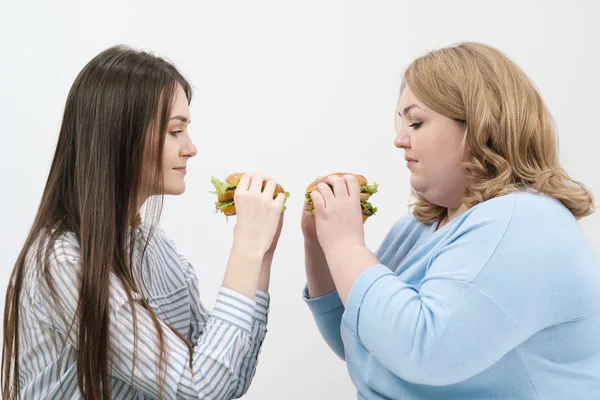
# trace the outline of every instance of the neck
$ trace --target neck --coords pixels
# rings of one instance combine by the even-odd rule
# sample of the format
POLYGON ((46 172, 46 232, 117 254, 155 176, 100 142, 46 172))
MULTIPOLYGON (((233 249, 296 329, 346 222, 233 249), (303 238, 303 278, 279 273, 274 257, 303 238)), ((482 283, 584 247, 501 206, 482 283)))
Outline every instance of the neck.
POLYGON ((447 208, 447 220, 448 222, 461 215, 469 209, 470 208, 461 203, 458 207, 454 208, 447 208))
POLYGON ((141 216, 140 212, 143 205, 148 198, 148 197, 143 196, 145 197, 139 197, 137 203, 137 213, 133 222, 132 221, 132 225, 135 229, 136 228, 140 225, 141 221, 141 216))
POLYGON ((455 218, 459 217, 461 215, 469 209, 470 208, 461 203, 458 207, 448 207, 446 216, 442 219, 438 225, 438 229, 439 229, 451 221, 455 218))
POLYGON ((139 196, 137 200, 137 210, 138 216, 143 205, 149 197, 150 196, 139 196))

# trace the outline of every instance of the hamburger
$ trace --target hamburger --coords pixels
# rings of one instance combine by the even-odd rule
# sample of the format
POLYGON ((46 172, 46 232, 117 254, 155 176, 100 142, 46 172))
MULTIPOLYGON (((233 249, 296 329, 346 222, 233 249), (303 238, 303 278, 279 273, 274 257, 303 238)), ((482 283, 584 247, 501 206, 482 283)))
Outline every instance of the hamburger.
MULTIPOLYGON (((377 212, 377 208, 372 205, 369 201, 372 195, 378 192, 378 184, 376 183, 369 185, 367 179, 361 175, 349 173, 337 172, 339 173, 334 173, 315 179, 306 189, 305 197, 308 204, 312 205, 312 200, 309 194, 316 189, 317 184, 324 182, 329 176, 336 175, 341 177, 345 175, 352 175, 357 178, 361 190, 360 197, 360 203, 362 211, 363 223, 365 223, 368 218, 377 212)), ((311 207, 311 213, 315 208, 311 207)))
MULTIPOLYGON (((225 178, 224 183, 215 177, 211 177, 211 182, 215 188, 215 191, 210 192, 218 195, 218 199, 215 203, 216 212, 221 212, 227 216, 232 216, 236 214, 234 199, 234 194, 240 180, 245 173, 233 173, 225 178)), ((289 196, 289 193, 284 191, 281 185, 277 184, 274 192, 273 199, 280 193, 284 193, 286 200, 289 196)), ((266 182, 265 180, 262 187, 264 189, 266 182)), ((285 205, 282 211, 285 211, 285 205)))

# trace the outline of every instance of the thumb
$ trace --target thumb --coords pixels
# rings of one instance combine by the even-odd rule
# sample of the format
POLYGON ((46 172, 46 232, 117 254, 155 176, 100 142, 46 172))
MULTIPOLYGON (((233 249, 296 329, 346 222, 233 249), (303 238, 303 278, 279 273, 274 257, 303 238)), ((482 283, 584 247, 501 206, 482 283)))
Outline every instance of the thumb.
POLYGON ((279 193, 274 200, 274 203, 279 210, 282 210, 285 202, 285 196, 283 193, 279 193))
POLYGON ((321 194, 316 190, 310 193, 311 198, 315 209, 315 213, 321 214, 324 211, 325 207, 325 202, 321 194))

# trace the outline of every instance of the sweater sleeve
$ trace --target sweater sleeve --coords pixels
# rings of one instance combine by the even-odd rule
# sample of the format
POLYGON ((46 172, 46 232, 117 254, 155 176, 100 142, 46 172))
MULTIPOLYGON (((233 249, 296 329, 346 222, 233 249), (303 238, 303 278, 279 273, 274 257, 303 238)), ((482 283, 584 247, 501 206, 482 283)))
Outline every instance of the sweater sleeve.
POLYGON ((526 339, 527 335, 517 321, 504 311, 501 306, 487 295, 468 282, 450 279, 431 279, 424 283, 419 290, 403 282, 384 265, 375 265, 360 276, 349 294, 343 322, 378 361, 398 377, 413 383, 437 386, 453 384, 472 377, 490 366, 526 339))
MULTIPOLYGON (((503 241, 512 217, 512 207, 508 205, 500 216, 476 212, 462 223, 457 231, 449 234, 450 238, 434 251, 420 285, 414 286, 404 282, 386 266, 379 264, 368 269, 357 279, 348 296, 343 322, 347 327, 380 363, 403 380, 414 383, 436 386, 448 385, 465 380, 485 370, 528 338, 528 333, 498 300, 474 283, 482 270, 491 269, 495 280, 509 288, 512 278, 502 265, 512 262, 496 251, 503 241)), ((514 302, 527 302, 532 295, 526 289, 512 294, 514 302)))
POLYGON ((307 304, 313 315, 315 322, 322 337, 335 354, 343 360, 345 359, 345 352, 340 330, 341 326, 342 316, 345 309, 337 291, 332 292, 323 296, 315 298, 309 298, 307 286, 305 286, 302 295, 303 299, 307 304))
MULTIPOLYGON (((342 318, 345 308, 336 290, 320 297, 313 298, 309 298, 308 293, 308 287, 306 284, 302 293, 302 298, 308 306, 312 314, 318 329, 321 335, 327 344, 336 355, 343 360, 345 360, 345 347, 341 335, 341 328, 342 318)), ((402 254, 406 254, 415 244, 418 240, 418 235, 411 235, 412 227, 416 224, 416 220, 412 214, 408 214, 397 221, 389 232, 388 232, 376 254, 379 259, 387 261, 391 260, 399 249, 402 254)))

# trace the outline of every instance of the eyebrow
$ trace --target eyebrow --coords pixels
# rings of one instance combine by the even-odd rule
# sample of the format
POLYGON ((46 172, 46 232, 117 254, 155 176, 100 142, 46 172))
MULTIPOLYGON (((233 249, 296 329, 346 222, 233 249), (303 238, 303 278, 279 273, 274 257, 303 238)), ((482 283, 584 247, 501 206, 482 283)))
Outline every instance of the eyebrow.
POLYGON ((179 120, 185 123, 191 123, 191 119, 190 121, 187 117, 181 115, 177 115, 170 118, 170 122, 172 120, 179 120))
POLYGON ((415 104, 411 104, 403 109, 401 113, 400 111, 399 114, 402 118, 403 115, 406 116, 407 112, 411 110, 413 108, 420 108, 419 106, 415 104))

